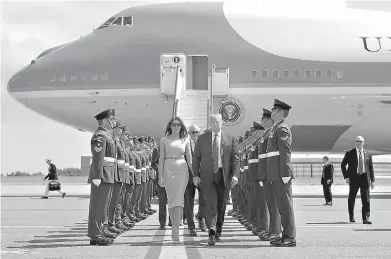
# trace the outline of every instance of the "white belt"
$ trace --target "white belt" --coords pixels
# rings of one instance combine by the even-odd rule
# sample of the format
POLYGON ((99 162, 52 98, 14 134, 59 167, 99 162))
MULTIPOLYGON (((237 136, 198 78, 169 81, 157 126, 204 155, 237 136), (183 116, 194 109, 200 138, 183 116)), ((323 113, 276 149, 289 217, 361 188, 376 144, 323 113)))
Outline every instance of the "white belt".
POLYGON ((244 169, 248 169, 248 166, 244 166, 244 169))
POLYGON ((131 165, 129 163, 125 163, 125 166, 129 167, 131 165))
POLYGON ((265 154, 259 154, 258 157, 259 159, 266 158, 268 157, 268 153, 263 153, 265 154))
POLYGON ((151 167, 149 165, 145 167, 148 169, 151 167))
POLYGON ((135 169, 135 172, 141 172, 141 169, 135 169))
POLYGON ((130 169, 134 169, 135 167, 136 166, 132 165, 131 164, 130 169))
POLYGON ((251 159, 250 158, 249 163, 257 163, 260 161, 257 159, 251 159))
POLYGON ((117 161, 116 160, 115 158, 111 157, 104 157, 104 161, 113 162, 117 161))
POLYGON ((267 157, 271 157, 280 155, 279 151, 273 151, 275 152, 271 152, 267 153, 267 157))
POLYGON ((125 164, 125 160, 117 160, 118 164, 120 165, 124 165, 125 164))
POLYGON ((241 168, 240 171, 243 172, 244 172, 244 169, 241 168))
POLYGON ((143 166, 141 170, 142 170, 142 171, 147 169, 144 167, 143 166))

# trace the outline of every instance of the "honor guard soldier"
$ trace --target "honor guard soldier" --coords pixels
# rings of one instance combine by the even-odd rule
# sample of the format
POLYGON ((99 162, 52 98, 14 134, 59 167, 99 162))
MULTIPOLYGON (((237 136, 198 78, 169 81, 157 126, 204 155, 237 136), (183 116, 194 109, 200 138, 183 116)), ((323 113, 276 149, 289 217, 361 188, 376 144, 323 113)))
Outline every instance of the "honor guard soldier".
POLYGON ((116 220, 116 214, 118 210, 118 202, 120 199, 120 195, 124 176, 125 158, 125 154, 120 143, 119 136, 118 128, 119 124, 119 120, 117 119, 113 130, 114 132, 114 138, 116 150, 117 151, 116 155, 117 161, 115 177, 115 181, 112 193, 109 209, 109 213, 108 230, 115 233, 120 234, 129 229, 129 228, 124 226, 121 221, 116 220))
POLYGON ((114 182, 115 166, 115 145, 112 136, 112 130, 114 127, 114 123, 113 110, 108 109, 96 115, 95 118, 98 122, 99 126, 91 138, 91 146, 92 160, 88 180, 91 185, 88 225, 88 236, 90 239, 90 245, 108 245, 113 243, 113 239, 109 237, 104 229, 104 223, 107 219, 107 214, 110 198, 110 194, 112 190, 114 182))
POLYGON ((137 136, 133 136, 133 141, 135 148, 135 150, 139 159, 140 164, 140 168, 136 170, 136 183, 137 191, 136 204, 135 209, 136 217, 141 219, 143 220, 147 218, 147 214, 146 216, 142 211, 142 206, 141 201, 143 189, 143 181, 142 183, 143 176, 142 178, 143 170, 145 173, 145 159, 143 155, 140 147, 137 140, 137 136))
POLYGON ((266 202, 267 206, 267 210, 269 214, 269 221, 268 223, 269 227, 268 231, 259 234, 259 238, 263 241, 272 241, 276 240, 280 238, 281 230, 281 220, 279 212, 277 206, 276 200, 271 182, 267 178, 267 146, 269 138, 269 133, 274 123, 271 117, 271 111, 263 108, 263 115, 261 121, 261 123, 265 129, 261 139, 258 144, 258 160, 259 158, 258 167, 257 180, 263 191, 264 196, 260 195, 257 202, 260 204, 264 204, 266 202))
POLYGON ((128 139, 124 133, 126 126, 118 127, 120 135, 119 137, 121 146, 124 153, 124 157, 125 161, 123 172, 123 182, 121 192, 119 198, 118 204, 118 208, 120 211, 118 216, 118 220, 122 222, 124 226, 130 228, 134 226, 134 222, 131 222, 130 218, 126 215, 126 209, 128 201, 128 197, 130 196, 131 185, 130 176, 130 149, 127 143, 128 139))
POLYGON ((258 173, 258 165, 259 161, 258 156, 258 144, 264 132, 264 128, 260 123, 253 121, 253 128, 255 129, 254 136, 254 140, 250 148, 249 161, 249 165, 251 184, 252 189, 251 204, 254 219, 253 220, 253 226, 252 233, 257 236, 261 233, 265 232, 268 227, 268 217, 267 208, 264 196, 265 196, 262 188, 259 184, 257 177, 258 173))
POLYGON ((296 246, 296 229, 294 212, 292 194, 292 188, 293 170, 291 162, 291 151, 292 135, 290 129, 287 124, 284 123, 285 118, 289 115, 289 111, 292 107, 276 98, 274 101, 274 106, 271 111, 272 113, 272 118, 275 123, 269 134, 269 138, 267 148, 267 180, 271 182, 273 186, 274 193, 276 197, 278 209, 280 213, 282 226, 283 229, 281 238, 275 241, 271 241, 271 244, 275 246, 291 247, 296 246))

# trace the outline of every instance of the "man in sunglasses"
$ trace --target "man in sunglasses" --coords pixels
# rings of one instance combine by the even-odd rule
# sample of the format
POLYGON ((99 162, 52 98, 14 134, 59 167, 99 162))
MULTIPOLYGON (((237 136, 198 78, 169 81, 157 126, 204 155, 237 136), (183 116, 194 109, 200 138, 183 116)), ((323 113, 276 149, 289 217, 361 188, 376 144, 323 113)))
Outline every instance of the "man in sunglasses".
POLYGON ((364 144, 364 138, 361 136, 356 136, 355 143, 356 147, 346 152, 346 153, 341 163, 341 168, 344 178, 349 185, 348 209, 350 222, 355 223, 354 212, 355 200, 359 189, 360 189, 362 204, 362 216, 363 224, 372 224, 369 219, 370 215, 370 193, 369 186, 372 190, 374 187, 375 179, 372 159, 372 155, 368 151, 363 148, 364 144))
MULTIPOLYGON (((185 193, 185 204, 184 209, 186 217, 190 236, 198 236, 195 230, 195 226, 193 216, 195 192, 196 188, 197 188, 199 195, 199 205, 198 212, 196 218, 198 221, 200 230, 204 232, 206 229, 202 211, 202 207, 204 206, 203 197, 201 194, 201 190, 193 184, 193 176, 189 168, 189 178, 187 187, 185 193)), ((199 126, 194 124, 189 126, 188 129, 190 136, 191 142, 190 140, 191 151, 193 155, 195 143, 197 142, 198 137, 200 134, 200 130, 199 126)))

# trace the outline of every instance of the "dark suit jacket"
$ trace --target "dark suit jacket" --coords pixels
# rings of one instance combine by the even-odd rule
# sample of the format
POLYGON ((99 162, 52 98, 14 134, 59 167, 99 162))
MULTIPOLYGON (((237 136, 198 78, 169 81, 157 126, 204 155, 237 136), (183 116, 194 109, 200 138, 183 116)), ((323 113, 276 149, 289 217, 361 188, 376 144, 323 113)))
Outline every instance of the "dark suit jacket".
MULTIPOLYGON (((354 148, 348 151, 347 151, 343 159, 341 164, 341 168, 343 175, 345 179, 350 178, 352 178, 358 175, 357 173, 358 165, 358 161, 356 148, 354 148), (348 166, 347 170, 346 166, 348 166)), ((364 171, 367 175, 368 183, 374 182, 375 180, 374 175, 374 171, 373 166, 372 157, 370 153, 364 149, 364 162, 365 166, 364 171)))
POLYGON ((158 181, 159 179, 159 175, 158 168, 160 153, 160 147, 156 147, 158 148, 154 148, 152 153, 151 166, 156 172, 156 175, 155 180, 158 181))
MULTIPOLYGON (((213 166, 212 143, 212 131, 208 131, 199 136, 195 145, 193 157, 192 164, 194 175, 201 178, 201 185, 207 185, 212 184, 213 180, 213 166)), ((221 131, 221 143, 220 150, 222 161, 223 174, 224 176, 224 181, 226 188, 231 188, 232 177, 235 176, 238 178, 240 173, 239 168, 239 156, 238 145, 236 139, 228 134, 221 131)))
POLYGON ((56 166, 54 164, 50 164, 49 169, 48 168, 49 172, 44 179, 45 181, 45 179, 52 180, 58 180, 57 171, 56 166))
POLYGON ((334 168, 333 164, 329 163, 328 164, 323 166, 323 168, 321 180, 321 184, 326 184, 327 182, 327 180, 331 180, 331 183, 333 183, 333 178, 334 168))

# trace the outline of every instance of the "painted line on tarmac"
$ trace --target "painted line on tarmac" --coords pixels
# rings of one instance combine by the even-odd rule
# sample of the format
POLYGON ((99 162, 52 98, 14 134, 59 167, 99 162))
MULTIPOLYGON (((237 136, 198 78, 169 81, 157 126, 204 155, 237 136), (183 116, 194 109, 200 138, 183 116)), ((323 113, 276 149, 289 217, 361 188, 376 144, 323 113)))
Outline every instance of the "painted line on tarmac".
POLYGON ((16 250, 14 251, 1 251, 1 254, 25 254, 30 252, 27 250, 16 250))
POLYGON ((2 224, 1 228, 71 228, 68 226, 59 226, 61 225, 57 226, 3 226, 2 224))
POLYGON ((165 236, 164 237, 163 245, 162 249, 160 253, 159 259, 173 259, 178 258, 183 259, 187 258, 187 255, 184 244, 184 237, 183 239, 184 228, 185 227, 181 226, 179 232, 179 238, 180 244, 176 245, 172 243, 171 234, 171 230, 167 231, 165 236))
POLYGON ((157 230, 153 239, 153 242, 155 245, 149 247, 148 251, 144 259, 153 259, 158 258, 161 253, 162 248, 164 239, 164 237, 166 234, 166 230, 157 230), (156 245, 157 244, 159 245, 156 245))

